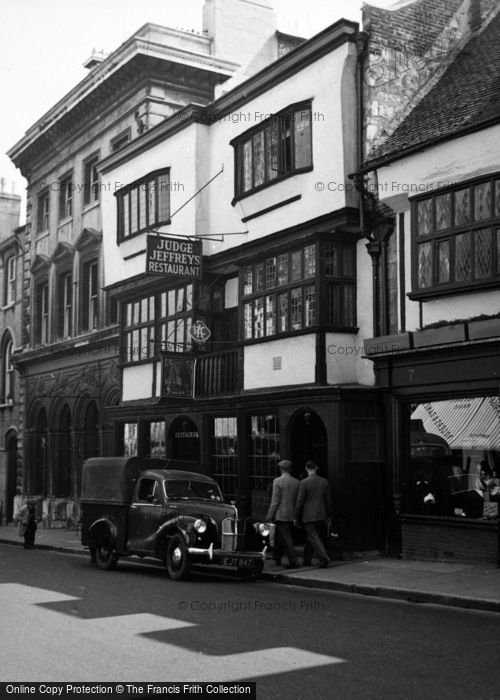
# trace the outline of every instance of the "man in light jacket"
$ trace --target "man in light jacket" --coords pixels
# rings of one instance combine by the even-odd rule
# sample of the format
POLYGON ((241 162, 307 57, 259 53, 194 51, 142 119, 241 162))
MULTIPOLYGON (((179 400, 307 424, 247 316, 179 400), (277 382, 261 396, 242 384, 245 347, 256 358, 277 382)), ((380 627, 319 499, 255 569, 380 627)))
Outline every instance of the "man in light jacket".
POLYGON ((331 504, 330 489, 328 481, 317 474, 318 468, 316 463, 309 460, 306 464, 307 477, 300 482, 295 511, 295 521, 303 523, 307 537, 307 541, 304 551, 304 565, 310 565, 313 551, 314 550, 319 558, 320 568, 326 568, 331 562, 322 539, 326 534, 326 526, 331 517, 331 504))
POLYGON ((273 480, 272 496, 266 520, 274 521, 276 525, 273 557, 276 564, 280 565, 283 552, 287 555, 289 562, 286 568, 298 568, 299 566, 293 543, 291 528, 294 520, 295 506, 299 484, 298 480, 291 475, 292 463, 288 460, 282 460, 277 464, 282 475, 273 480))

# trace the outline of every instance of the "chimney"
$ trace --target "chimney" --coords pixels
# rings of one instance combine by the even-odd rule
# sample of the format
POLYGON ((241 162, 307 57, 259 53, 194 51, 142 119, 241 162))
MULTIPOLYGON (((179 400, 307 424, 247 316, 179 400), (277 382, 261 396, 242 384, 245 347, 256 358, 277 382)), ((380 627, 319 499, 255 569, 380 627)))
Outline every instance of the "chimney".
POLYGON ((224 84, 224 92, 267 66, 278 58, 277 39, 277 20, 272 0, 205 0, 203 11, 203 34, 212 40, 211 55, 237 63, 241 65, 232 78, 224 84))
POLYGON ((103 50, 98 51, 94 48, 90 57, 83 65, 86 68, 90 71, 91 70, 104 61, 107 56, 103 50))
POLYGON ((19 226, 20 217, 21 197, 14 192, 14 186, 10 194, 6 189, 6 183, 5 178, 0 178, 0 241, 11 235, 15 228, 19 226))

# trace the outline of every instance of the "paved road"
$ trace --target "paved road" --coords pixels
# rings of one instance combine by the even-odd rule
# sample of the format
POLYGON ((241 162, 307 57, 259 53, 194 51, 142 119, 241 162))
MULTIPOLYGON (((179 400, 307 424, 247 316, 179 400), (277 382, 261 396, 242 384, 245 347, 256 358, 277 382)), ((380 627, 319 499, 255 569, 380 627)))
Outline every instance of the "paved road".
POLYGON ((450 699, 492 700, 500 698, 498 659, 500 636, 500 615, 386 601, 266 583, 250 584, 225 577, 194 576, 189 582, 171 582, 160 567, 120 562, 117 572, 102 572, 91 567, 85 557, 0 545, 0 681, 211 681, 256 680, 259 700, 276 699, 394 700, 450 699))

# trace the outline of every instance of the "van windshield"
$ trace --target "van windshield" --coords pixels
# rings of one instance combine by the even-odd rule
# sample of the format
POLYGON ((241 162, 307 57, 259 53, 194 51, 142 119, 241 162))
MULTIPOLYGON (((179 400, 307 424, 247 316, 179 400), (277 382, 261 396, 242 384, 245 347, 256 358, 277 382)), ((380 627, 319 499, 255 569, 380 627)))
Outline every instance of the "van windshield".
POLYGON ((195 499, 222 502, 223 500, 222 495, 217 485, 213 483, 193 480, 168 480, 164 482, 166 495, 170 499, 195 499))

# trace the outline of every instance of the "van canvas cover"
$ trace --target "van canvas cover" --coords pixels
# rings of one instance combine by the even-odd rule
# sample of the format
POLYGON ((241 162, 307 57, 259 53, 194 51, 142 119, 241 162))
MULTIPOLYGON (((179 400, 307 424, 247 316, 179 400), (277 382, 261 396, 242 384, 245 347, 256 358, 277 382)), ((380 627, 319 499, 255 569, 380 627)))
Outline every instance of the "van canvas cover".
POLYGON ((86 460, 83 465, 81 501, 94 502, 111 502, 117 504, 127 504, 131 502, 135 484, 141 472, 148 469, 165 469, 167 463, 163 460, 135 457, 130 458, 118 457, 101 458, 97 457, 86 460))

